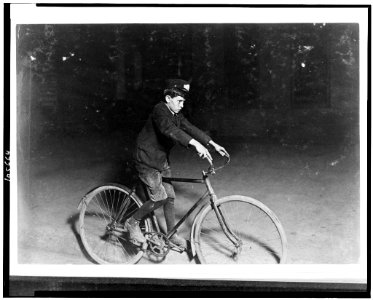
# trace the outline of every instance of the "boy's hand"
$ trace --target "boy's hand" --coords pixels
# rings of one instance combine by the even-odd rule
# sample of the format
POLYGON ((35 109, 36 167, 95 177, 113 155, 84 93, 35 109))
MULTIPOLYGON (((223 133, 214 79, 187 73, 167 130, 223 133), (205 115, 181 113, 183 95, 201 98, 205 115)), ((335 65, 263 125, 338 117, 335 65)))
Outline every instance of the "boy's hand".
POLYGON ((198 154, 202 159, 207 158, 211 163, 212 159, 211 155, 206 147, 205 147, 200 143, 194 139, 193 139, 188 143, 195 147, 198 154))
POLYGON ((209 144, 213 146, 218 153, 222 156, 226 156, 229 157, 229 155, 227 151, 226 152, 225 148, 217 144, 211 140, 209 143, 209 144))

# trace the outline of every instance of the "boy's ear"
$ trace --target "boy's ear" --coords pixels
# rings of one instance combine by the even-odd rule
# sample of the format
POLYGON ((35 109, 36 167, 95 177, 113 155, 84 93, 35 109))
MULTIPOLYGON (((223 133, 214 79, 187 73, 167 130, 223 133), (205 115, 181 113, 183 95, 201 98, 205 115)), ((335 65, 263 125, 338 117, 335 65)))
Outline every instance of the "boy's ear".
POLYGON ((171 96, 170 95, 166 95, 165 98, 167 104, 171 99, 171 96))

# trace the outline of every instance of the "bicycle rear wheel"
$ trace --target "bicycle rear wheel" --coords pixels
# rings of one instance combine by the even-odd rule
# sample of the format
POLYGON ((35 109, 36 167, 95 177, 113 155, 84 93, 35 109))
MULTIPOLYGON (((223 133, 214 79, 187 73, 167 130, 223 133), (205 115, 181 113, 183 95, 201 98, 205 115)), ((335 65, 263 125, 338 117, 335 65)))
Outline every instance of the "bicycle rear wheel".
MULTIPOLYGON (((131 264, 135 263, 141 259, 143 252, 140 248, 131 243, 129 239, 129 234, 124 228, 124 223, 127 218, 131 216, 142 203, 140 199, 134 193, 130 195, 130 191, 127 187, 116 184, 108 184, 96 188, 86 195, 81 208, 79 222, 80 233, 81 239, 85 248, 94 261, 100 264, 131 264), (122 218, 118 219, 121 211, 122 218)), ((152 231, 152 226, 150 218, 145 218, 140 223, 140 228, 144 231, 152 231)))
POLYGON ((285 233, 281 224, 276 216, 270 209, 260 202, 252 198, 243 196, 235 195, 237 196, 230 196, 217 200, 216 204, 222 213, 225 223, 228 227, 241 243, 241 247, 236 247, 224 232, 218 220, 216 213, 210 205, 205 208, 197 220, 194 241, 198 258, 201 263, 210 264, 270 264, 285 263, 287 252, 287 242, 285 233))

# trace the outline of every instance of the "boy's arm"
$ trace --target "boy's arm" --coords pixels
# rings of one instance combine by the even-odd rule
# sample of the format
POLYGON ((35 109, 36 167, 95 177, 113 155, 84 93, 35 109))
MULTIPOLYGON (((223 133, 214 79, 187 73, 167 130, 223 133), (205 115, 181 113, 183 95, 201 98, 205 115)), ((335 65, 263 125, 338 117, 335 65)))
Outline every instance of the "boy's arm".
POLYGON ((208 143, 213 146, 218 153, 222 156, 226 156, 229 157, 229 153, 225 150, 225 148, 217 144, 213 141, 212 140, 208 143))
POLYGON ((170 138, 184 146, 187 148, 192 138, 188 133, 183 130, 179 128, 173 123, 172 116, 170 116, 170 113, 166 107, 158 106, 154 109, 152 114, 152 118, 158 129, 165 136, 170 138))
MULTIPOLYGON (((212 162, 212 158, 211 155, 206 147, 205 147, 195 139, 193 139, 188 143, 191 145, 195 147, 200 157, 208 159, 210 163, 212 162)), ((225 148, 215 143, 215 142, 211 140, 210 139, 209 144, 215 148, 215 149, 220 155, 229 157, 229 155, 225 148)))
MULTIPOLYGON (((192 124, 182 115, 181 116, 181 123, 182 129, 183 129, 193 137, 206 146, 209 145, 213 146, 215 149, 220 155, 229 157, 229 155, 225 148, 219 145, 212 140, 209 136, 192 124)), ((200 147, 196 146, 198 142, 194 139, 188 143, 196 147, 197 152, 204 158, 206 157, 212 160, 210 153, 208 153, 207 149, 204 147, 206 149, 207 153, 200 147)))
POLYGON ((210 162, 210 163, 212 162, 212 158, 211 155, 206 147, 204 147, 201 143, 194 139, 193 139, 188 143, 193 146, 194 146, 198 154, 201 158, 207 158, 210 162))
POLYGON ((202 145, 207 146, 208 146, 210 141, 212 140, 210 136, 209 136, 204 132, 192 124, 181 114, 179 116, 180 120, 181 128, 182 129, 186 132, 192 137, 201 143, 202 145))

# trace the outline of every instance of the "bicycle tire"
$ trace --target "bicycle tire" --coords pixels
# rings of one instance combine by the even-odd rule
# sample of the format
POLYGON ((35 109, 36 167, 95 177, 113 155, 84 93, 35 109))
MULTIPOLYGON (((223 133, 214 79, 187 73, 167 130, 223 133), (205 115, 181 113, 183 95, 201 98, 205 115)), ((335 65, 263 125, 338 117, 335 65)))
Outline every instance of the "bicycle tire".
MULTIPOLYGON (((124 231, 123 225, 125 221, 136 209, 142 205, 142 202, 134 192, 128 199, 131 190, 126 187, 118 184, 105 184, 94 189, 85 196, 80 211, 79 222, 80 236, 83 244, 87 252, 94 261, 99 264, 132 264, 136 263, 140 260, 144 253, 140 248, 132 244, 129 240, 128 232, 124 231), (121 227, 122 231, 109 230, 108 226, 118 213, 120 207, 125 208, 125 213, 116 226, 121 227)), ((150 218, 145 218, 140 223, 140 227, 143 231, 152 232, 152 224, 150 218)))
POLYGON ((236 249, 226 236, 211 205, 207 205, 196 219, 196 229, 194 232, 194 244, 198 260, 201 264, 254 264, 277 263, 285 263, 287 255, 287 241, 285 232, 278 218, 269 208, 259 201, 249 197, 238 195, 232 195, 220 199, 216 201, 216 205, 221 209, 227 223, 236 236, 242 240, 242 247, 239 255, 235 255, 236 249))

